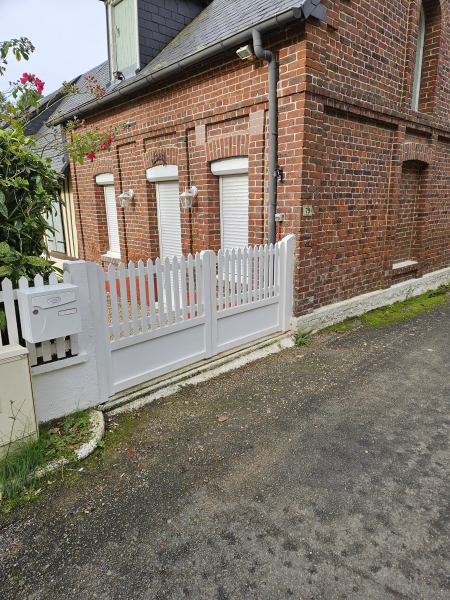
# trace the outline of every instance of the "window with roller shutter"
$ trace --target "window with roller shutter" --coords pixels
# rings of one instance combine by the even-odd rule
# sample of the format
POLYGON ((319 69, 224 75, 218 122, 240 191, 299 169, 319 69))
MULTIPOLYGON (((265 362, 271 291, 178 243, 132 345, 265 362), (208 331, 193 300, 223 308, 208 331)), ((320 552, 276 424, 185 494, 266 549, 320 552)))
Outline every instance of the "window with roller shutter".
POLYGON ((222 249, 228 249, 248 246, 249 209, 248 186, 248 174, 220 175, 221 228, 221 243, 222 249))
POLYGON ((120 258, 120 246, 118 222, 116 199, 114 185, 104 185, 104 192, 106 209, 109 243, 109 248, 108 255, 115 258, 120 258))
POLYGON ((158 213, 158 223, 161 261, 167 257, 182 256, 181 227, 179 191, 179 184, 177 179, 170 181, 161 181, 156 184, 158 213))

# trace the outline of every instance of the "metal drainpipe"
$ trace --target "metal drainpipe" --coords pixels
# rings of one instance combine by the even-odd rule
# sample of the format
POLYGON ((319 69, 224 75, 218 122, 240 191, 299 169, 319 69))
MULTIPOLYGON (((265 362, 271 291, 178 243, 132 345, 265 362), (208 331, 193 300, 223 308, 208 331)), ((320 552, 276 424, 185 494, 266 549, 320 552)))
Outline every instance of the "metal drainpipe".
POLYGON ((276 244, 276 227, 275 216, 277 209, 277 168, 278 146, 278 110, 277 87, 277 64, 275 54, 262 48, 262 38, 261 33, 255 29, 252 31, 254 51, 257 57, 262 60, 268 62, 269 76, 269 203, 268 226, 268 244, 276 244))

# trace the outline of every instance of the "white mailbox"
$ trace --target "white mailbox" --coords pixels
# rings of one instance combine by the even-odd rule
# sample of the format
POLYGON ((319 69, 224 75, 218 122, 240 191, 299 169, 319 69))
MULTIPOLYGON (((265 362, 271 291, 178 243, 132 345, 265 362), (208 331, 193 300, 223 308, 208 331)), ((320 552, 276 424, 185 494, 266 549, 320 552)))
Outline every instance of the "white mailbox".
POLYGON ((23 338, 32 344, 82 332, 78 293, 78 287, 72 284, 64 283, 63 284, 51 285, 34 288, 17 289, 17 294, 23 338))

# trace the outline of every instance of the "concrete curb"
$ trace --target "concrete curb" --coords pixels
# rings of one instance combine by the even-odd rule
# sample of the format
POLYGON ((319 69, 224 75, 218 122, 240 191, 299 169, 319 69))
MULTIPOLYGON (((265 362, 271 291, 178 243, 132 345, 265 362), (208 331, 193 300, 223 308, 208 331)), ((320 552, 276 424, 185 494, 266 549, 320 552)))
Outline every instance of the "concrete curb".
POLYGON ((209 360, 206 364, 198 364, 191 367, 175 376, 166 376, 153 385, 147 386, 142 390, 132 391, 127 395, 123 393, 115 399, 98 408, 112 416, 126 412, 136 410, 154 401, 177 393, 182 385, 195 385, 206 381, 259 359, 293 346, 292 331, 281 335, 269 336, 262 342, 249 345, 237 352, 226 353, 226 356, 219 356, 209 360))
MULTIPOLYGON (((92 438, 86 443, 82 445, 76 453, 78 460, 82 460, 86 458, 95 451, 98 445, 98 443, 104 436, 105 430, 105 426, 103 413, 97 410, 92 410, 90 416, 91 426, 91 430, 93 434, 92 438)), ((68 458, 62 457, 51 462, 43 468, 37 469, 34 475, 34 478, 40 478, 55 472, 57 471, 71 462, 68 458)))
POLYGON ((393 285, 389 288, 368 293, 316 309, 312 313, 291 319, 291 326, 293 330, 299 329, 304 333, 316 332, 322 330, 351 318, 359 317, 370 311, 399 302, 405 301, 409 297, 415 297, 437 288, 442 285, 448 285, 450 281, 450 267, 424 275, 420 278, 412 279, 393 285))

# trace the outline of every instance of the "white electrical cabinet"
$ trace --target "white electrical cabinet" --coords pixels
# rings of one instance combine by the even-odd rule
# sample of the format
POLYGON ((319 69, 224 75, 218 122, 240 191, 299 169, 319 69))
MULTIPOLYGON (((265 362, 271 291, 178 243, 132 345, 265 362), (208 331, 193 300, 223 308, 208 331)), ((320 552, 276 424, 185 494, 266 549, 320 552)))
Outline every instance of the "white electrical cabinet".
POLYGON ((21 440, 32 439, 37 439, 38 429, 32 386, 28 350, 16 344, 0 347, 0 458, 6 454, 9 448, 21 440))
POLYGON ((17 297, 20 315, 22 335, 24 339, 31 343, 36 343, 82 332, 81 318, 78 295, 78 286, 71 284, 65 283, 34 288, 17 289, 17 297))

